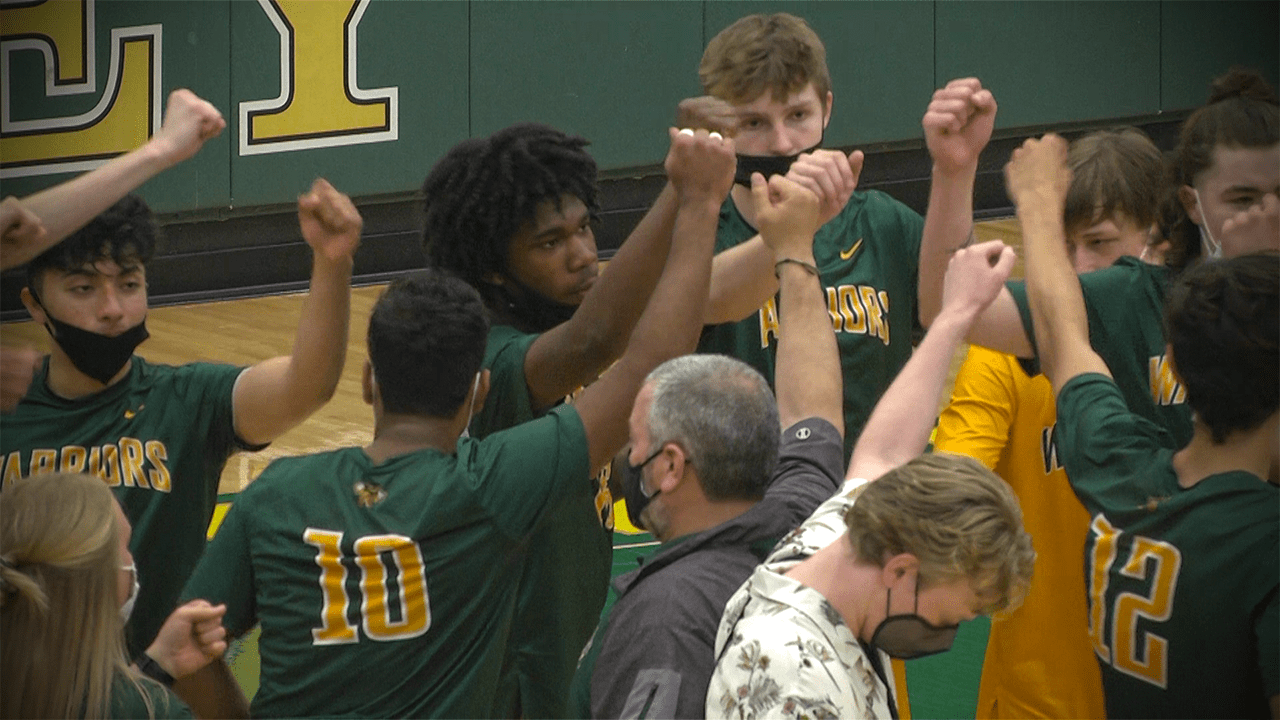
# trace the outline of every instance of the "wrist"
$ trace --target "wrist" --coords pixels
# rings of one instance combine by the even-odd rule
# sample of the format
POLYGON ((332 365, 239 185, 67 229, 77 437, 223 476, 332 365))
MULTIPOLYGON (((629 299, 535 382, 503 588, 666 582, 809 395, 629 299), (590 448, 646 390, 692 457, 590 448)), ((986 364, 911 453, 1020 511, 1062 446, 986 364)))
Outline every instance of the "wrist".
POLYGON ((978 164, 976 159, 972 162, 957 164, 947 164, 934 161, 932 167, 932 180, 947 182, 967 182, 968 186, 973 186, 978 164))
POLYGON ((787 256, 778 255, 774 267, 774 273, 776 278, 781 279, 781 276, 785 269, 791 268, 798 272, 802 272, 816 278, 820 278, 820 272, 814 263, 812 254, 804 255, 796 254, 787 256))
POLYGON ((135 663, 139 671, 144 675, 160 683, 166 687, 172 687, 174 683, 175 679, 171 673, 169 668, 165 668, 162 664, 154 658, 148 650, 138 656, 135 663))
POLYGON ((718 215, 724 197, 717 197, 709 193, 681 193, 677 190, 677 205, 680 210, 686 212, 704 212, 718 215))

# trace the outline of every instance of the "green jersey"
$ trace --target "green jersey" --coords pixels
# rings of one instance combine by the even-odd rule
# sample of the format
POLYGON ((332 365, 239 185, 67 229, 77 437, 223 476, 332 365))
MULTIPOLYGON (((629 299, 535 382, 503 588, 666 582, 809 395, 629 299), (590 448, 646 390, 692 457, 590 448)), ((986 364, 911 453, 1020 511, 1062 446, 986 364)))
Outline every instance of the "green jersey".
MULTIPOLYGON (((844 381, 845 456, 847 460, 875 404, 912 354, 912 333, 919 328, 917 309, 918 258, 924 220, 908 207, 879 191, 855 192, 840 214, 821 227, 814 237, 813 248, 838 345, 844 381)), ((773 384, 776 358, 779 316, 776 295, 753 315, 740 321, 705 327, 697 352, 730 355, 750 364, 773 384)), ((745 221, 730 197, 722 204, 715 250, 721 252, 745 242, 758 232, 745 221)))
POLYGON ((194 717, 189 707, 184 703, 171 691, 158 683, 145 678, 139 679, 137 686, 127 680, 117 676, 113 684, 110 700, 110 717, 125 720, 150 717, 159 720, 169 719, 176 720, 185 719, 194 717))
POLYGON ((538 420, 483 439, 460 438, 454 455, 427 448, 374 464, 360 447, 275 461, 236 499, 183 595, 228 604, 223 626, 238 636, 260 621, 261 685, 251 704, 253 716, 489 717, 512 624, 518 578, 528 557, 530 532, 551 509, 589 496, 587 443, 582 423, 574 408, 564 405, 538 420))
MULTIPOLYGON (((1189 441, 1192 433, 1191 414, 1184 389, 1176 379, 1166 358, 1163 328, 1163 304, 1171 273, 1164 266, 1154 266, 1131 257, 1121 257, 1112 267, 1081 275, 1080 282, 1087 313, 1091 345, 1106 363, 1129 408, 1135 413, 1153 422, 1162 430, 1161 445, 1179 450, 1189 441)), ((1017 305, 1027 336, 1035 348, 1034 329, 1024 282, 1009 282, 1008 287, 1017 305)))
POLYGON ((36 375, 27 394, 12 414, 0 415, 0 451, 3 455, 5 486, 19 477, 51 472, 86 472, 101 477, 118 497, 133 528, 130 550, 136 563, 141 590, 125 632, 132 657, 147 648, 174 607, 180 590, 204 550, 208 525, 214 511, 221 472, 227 458, 238 448, 233 426, 232 389, 243 367, 198 362, 180 366, 154 365, 134 355, 131 369, 122 380, 92 396, 71 400, 58 397, 47 387, 48 360, 36 375))
POLYGON ((1090 635, 1101 664, 1107 717, 1271 717, 1267 701, 1280 691, 1280 489, 1243 470, 1212 475, 1187 488, 1181 487, 1172 465, 1173 450, 1163 446, 1163 435, 1154 424, 1130 412, 1116 384, 1102 374, 1084 374, 1067 382, 1058 396, 1058 453, 1073 488, 1093 519, 1085 548, 1090 635))
MULTIPOLYGON (((549 512, 529 540, 529 556, 520 576, 516 613, 502 685, 494 702, 494 714, 544 718, 565 716, 567 693, 581 652, 593 632, 606 598, 612 565, 613 503, 607 485, 607 468, 595 482, 593 495, 581 495, 549 512)), ((472 435, 480 438, 534 419, 524 367, 527 352, 539 334, 527 334, 507 325, 495 325, 490 332, 483 366, 490 370, 490 392, 484 406, 470 426, 472 435)))

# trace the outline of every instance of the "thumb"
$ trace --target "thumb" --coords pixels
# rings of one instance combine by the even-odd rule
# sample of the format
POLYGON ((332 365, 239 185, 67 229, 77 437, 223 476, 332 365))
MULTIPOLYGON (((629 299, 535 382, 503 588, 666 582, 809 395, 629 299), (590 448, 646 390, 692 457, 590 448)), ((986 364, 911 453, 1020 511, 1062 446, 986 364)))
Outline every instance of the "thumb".
POLYGON ((753 198, 756 208, 766 208, 771 206, 769 186, 764 177, 760 172, 753 172, 751 176, 751 187, 753 198))

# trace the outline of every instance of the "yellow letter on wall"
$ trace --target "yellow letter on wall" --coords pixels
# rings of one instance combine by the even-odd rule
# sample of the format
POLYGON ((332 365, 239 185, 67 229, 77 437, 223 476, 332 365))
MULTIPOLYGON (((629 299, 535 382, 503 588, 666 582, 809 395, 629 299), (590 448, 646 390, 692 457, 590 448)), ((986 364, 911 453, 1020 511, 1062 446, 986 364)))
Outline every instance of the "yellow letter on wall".
POLYGON ((275 99, 241 102, 240 107, 240 155, 254 155, 323 147, 391 141, 398 139, 398 87, 361 90, 357 84, 357 29, 370 0, 315 2, 311 0, 258 0, 280 35, 280 95, 275 99))
POLYGON ((89 170, 144 143, 160 124, 162 26, 151 25, 112 29, 108 74, 100 99, 90 111, 74 116, 15 119, 12 106, 14 81, 32 82, 30 78, 11 78, 11 54, 36 50, 44 56, 43 88, 45 97, 97 93, 96 76, 94 0, 48 0, 40 4, 0 9, 0 123, 0 179, 89 170))

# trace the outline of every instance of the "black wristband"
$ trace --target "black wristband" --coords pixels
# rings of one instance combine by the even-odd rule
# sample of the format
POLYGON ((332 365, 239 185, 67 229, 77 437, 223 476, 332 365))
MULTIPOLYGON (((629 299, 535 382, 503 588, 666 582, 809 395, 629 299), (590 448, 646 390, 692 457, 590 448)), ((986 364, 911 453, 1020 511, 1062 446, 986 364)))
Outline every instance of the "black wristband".
POLYGON ((167 687, 171 688, 174 684, 175 678, 168 673, 161 665, 148 654, 144 652, 135 661, 137 666, 141 673, 167 687))
POLYGON ((797 259, 789 258, 784 258, 775 263, 774 267, 775 277, 780 278, 780 269, 783 264, 794 264, 804 268, 807 272, 816 277, 819 277, 819 269, 814 265, 797 259))

